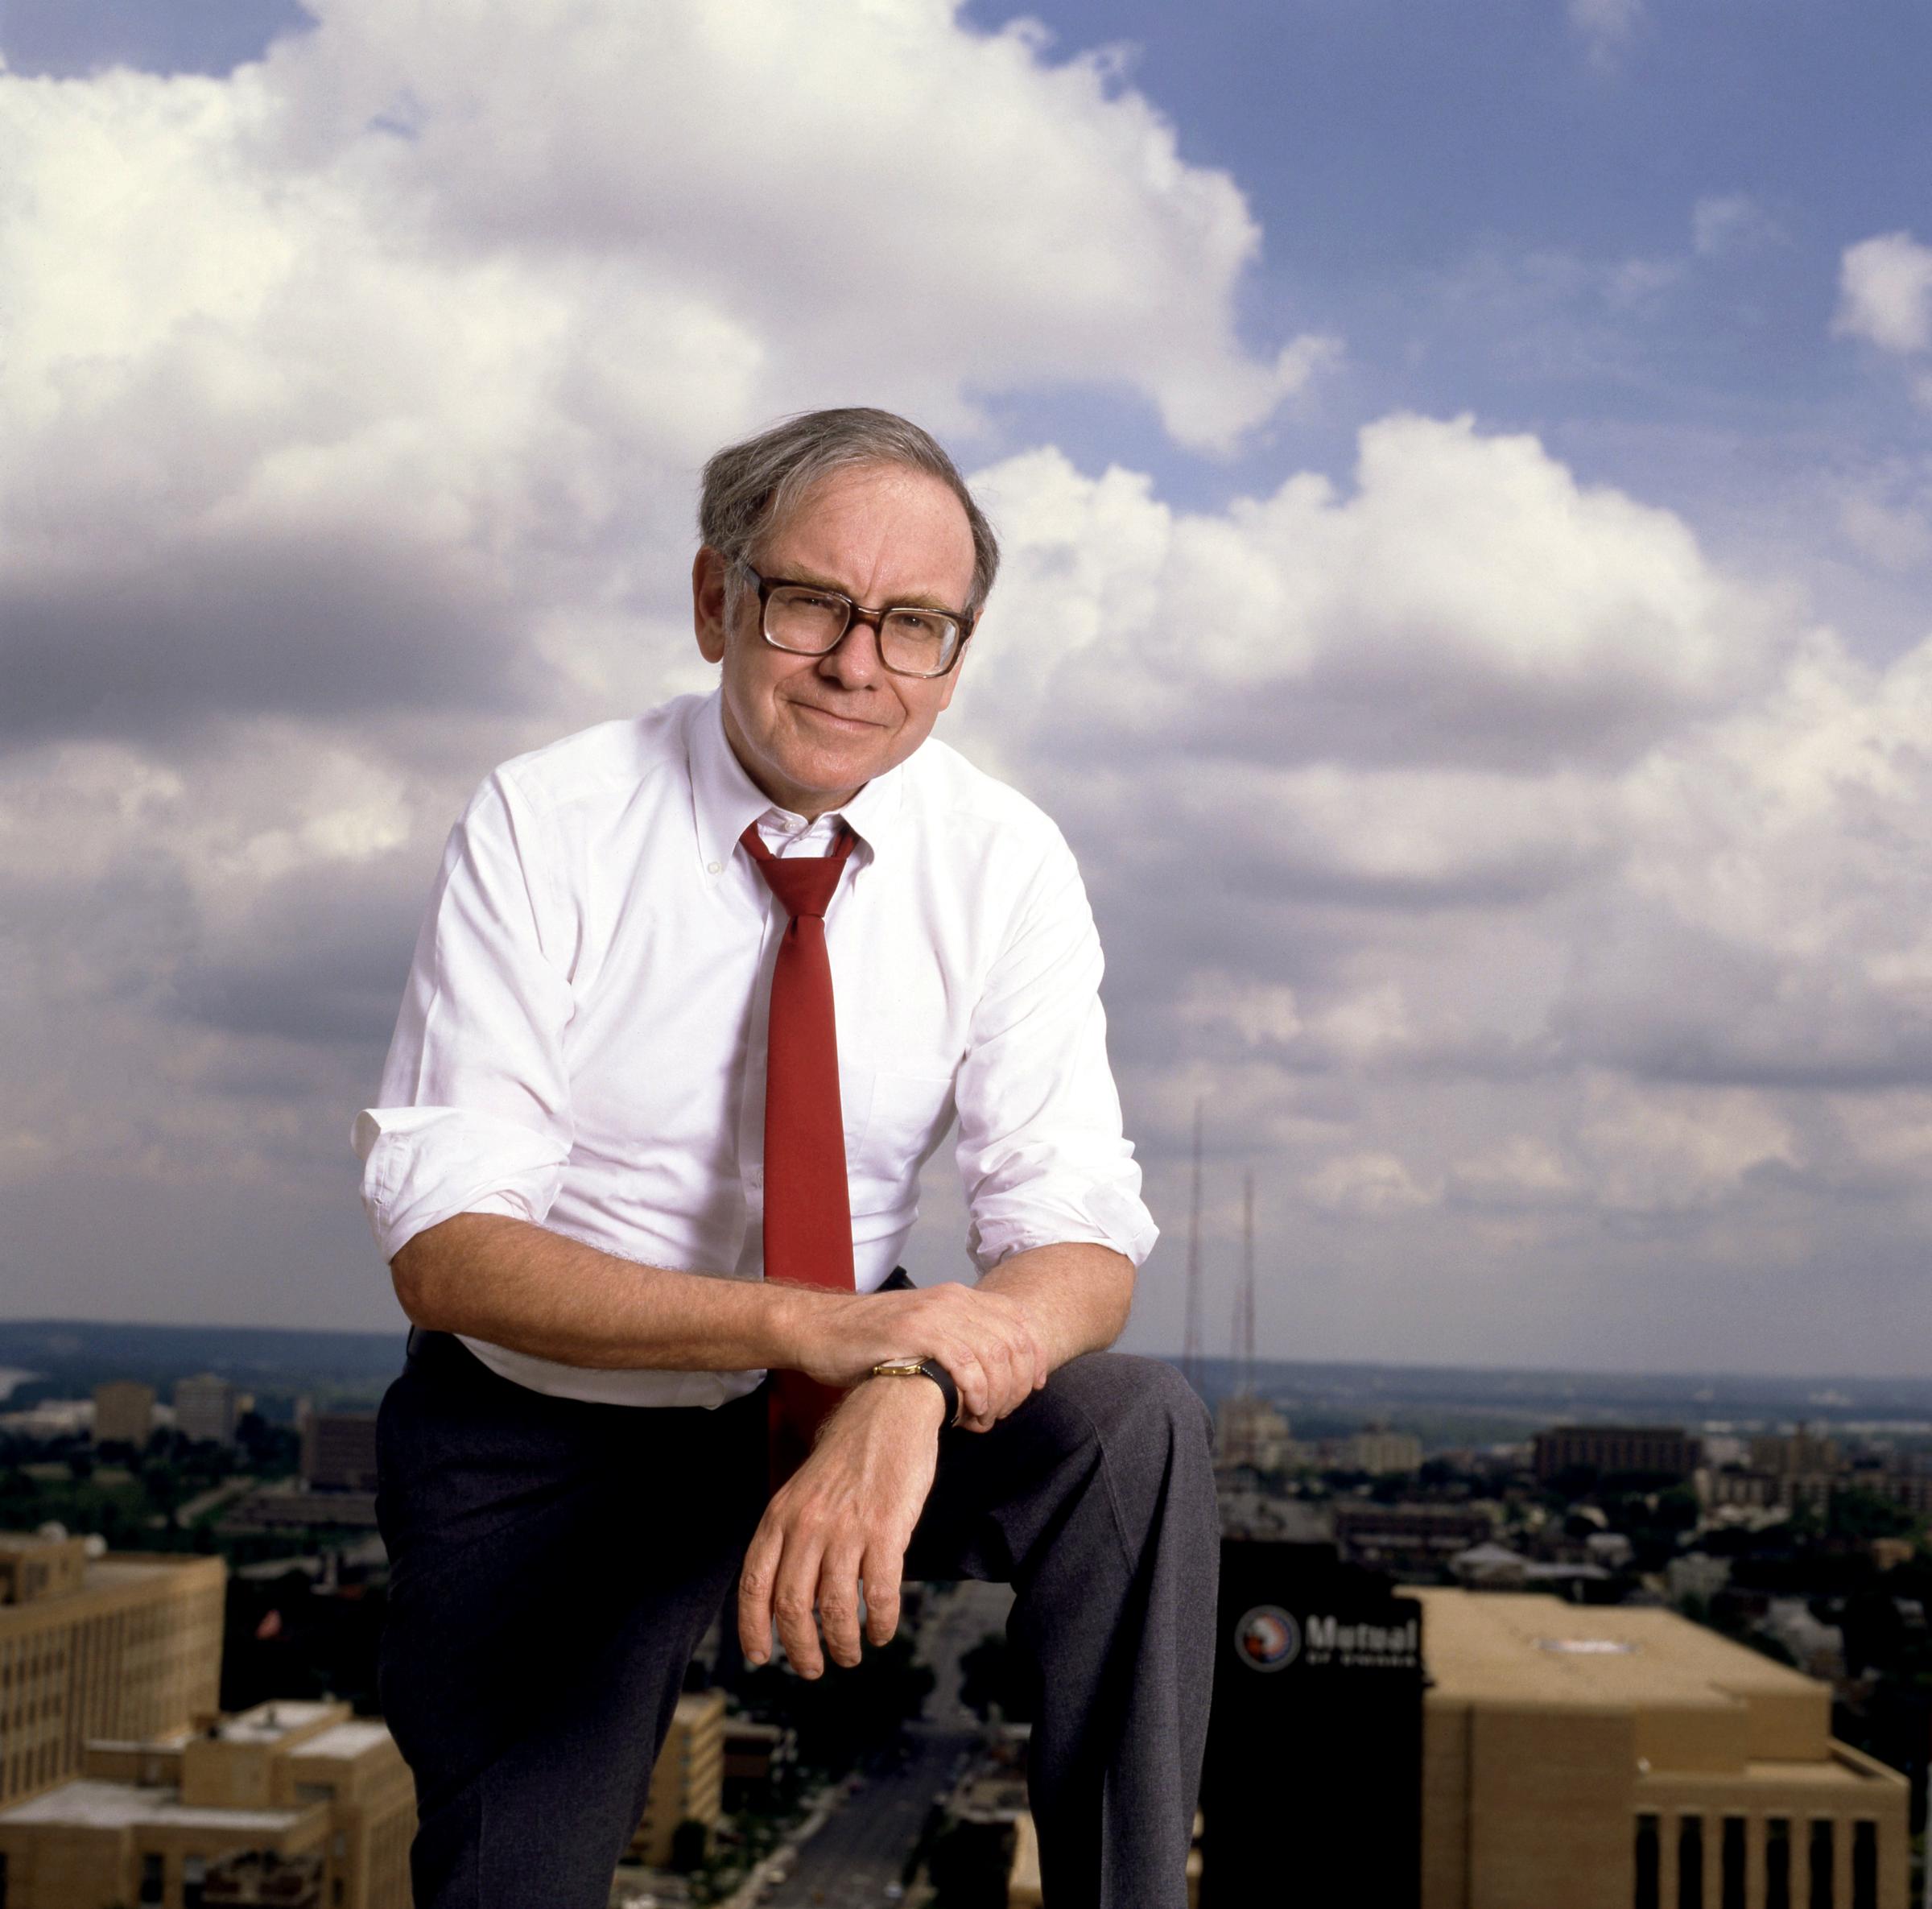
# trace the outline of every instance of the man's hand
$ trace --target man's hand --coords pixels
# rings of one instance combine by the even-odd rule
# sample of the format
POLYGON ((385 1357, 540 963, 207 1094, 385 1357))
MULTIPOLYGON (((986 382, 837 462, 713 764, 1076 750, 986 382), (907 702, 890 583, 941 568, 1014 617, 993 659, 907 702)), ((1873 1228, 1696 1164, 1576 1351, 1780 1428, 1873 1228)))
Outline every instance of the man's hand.
POLYGON ((877 1646, 889 1642, 898 1627, 904 1554, 933 1481, 944 1404, 938 1388, 926 1378, 871 1379, 857 1388, 828 1420, 810 1457, 770 1502, 745 1555, 738 1595, 738 1633, 747 1663, 760 1666, 769 1657, 774 1623, 792 1667, 808 1679, 822 1673, 824 1653, 843 1667, 857 1664, 861 1656, 860 1601, 863 1585, 865 1638, 877 1646))
MULTIPOLYGON (((926 1288, 836 1297, 812 1306, 802 1321, 805 1328, 795 1364, 824 1384, 849 1386, 867 1378, 873 1366, 889 1360, 930 1357, 947 1369, 961 1394, 961 1426, 974 1431, 987 1431, 1045 1383, 1051 1367, 1026 1305, 1010 1294, 950 1282, 926 1288)), ((938 1398, 937 1388, 923 1380, 922 1387, 938 1398)))

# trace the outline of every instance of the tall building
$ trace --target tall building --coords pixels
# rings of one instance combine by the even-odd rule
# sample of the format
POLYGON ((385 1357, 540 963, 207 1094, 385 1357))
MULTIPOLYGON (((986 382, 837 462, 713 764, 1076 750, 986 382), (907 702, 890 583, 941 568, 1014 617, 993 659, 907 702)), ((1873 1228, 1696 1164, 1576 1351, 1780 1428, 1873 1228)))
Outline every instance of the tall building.
POLYGON ((177 1429, 190 1440, 233 1444, 239 1412, 237 1388, 214 1374, 205 1374, 176 1382, 172 1398, 177 1429))
POLYGON ((311 1488, 323 1490, 374 1491, 377 1482, 376 1413, 370 1411, 312 1412, 303 1423, 300 1475, 311 1488))
POLYGON ((1750 1469, 1779 1476, 1792 1473, 1828 1475, 1847 1469, 1836 1440, 1815 1434, 1802 1426, 1792 1433, 1752 1436, 1749 1442, 1750 1469))
POLYGON ((1216 1413, 1216 1464, 1226 1469, 1245 1466, 1262 1472, 1286 1468, 1290 1457, 1290 1428, 1288 1421, 1274 1407, 1252 1396, 1239 1395, 1222 1400, 1216 1413))
POLYGON ((283 1909, 409 1909, 408 1850, 415 1825, 414 1785, 385 1725, 353 1717, 345 1703, 279 1701, 142 1741, 98 1740, 86 1746, 81 1775, 0 1812, 0 1870, 6 1909, 64 1909, 116 1902, 176 1909, 227 1903, 277 1903, 283 1909))
POLYGON ((86 1540, 0 1534, 0 1808, 71 1775, 80 1767, 84 1745, 91 1738, 145 1738, 186 1727, 197 1713, 214 1710, 218 1701, 226 1568, 219 1558, 89 1556, 86 1540))
POLYGON ((1679 1480, 1689 1479, 1701 1462, 1699 1440, 1678 1428, 1593 1425, 1561 1427, 1535 1435, 1534 1469, 1538 1481, 1548 1483, 1567 1474, 1591 1473, 1601 1477, 1636 1477, 1679 1480))
POLYGON ((676 1828, 684 1820, 695 1820, 712 1828, 721 1818, 725 1742, 725 1695, 721 1689, 685 1693, 679 1698, 674 1718, 653 1773, 645 1814, 631 1843, 631 1858, 661 1869, 671 1862, 676 1828))
POLYGON ((1241 1909, 1280 1898, 1393 1909, 1907 1909, 1909 1796, 1905 1778, 1831 1737, 1831 1688, 1659 1608, 1580 1606, 1546 1595, 1420 1587, 1397 1595, 1385 1577, 1341 1566, 1318 1545, 1224 1541, 1215 1690, 1203 1792, 1205 1909, 1241 1909))
POLYGON ((117 1380, 98 1384, 93 1390, 94 1412, 93 1435, 96 1445, 118 1442, 138 1448, 144 1446, 152 1429, 155 1394, 153 1386, 134 1381, 117 1380))
POLYGON ((1422 1909, 1907 1909, 1909 1795, 1906 1779, 1830 1736, 1831 1688, 1662 1609, 1578 1607, 1548 1596, 1421 1589, 1410 1593, 1421 1603, 1430 1684, 1424 1700, 1422 1909))

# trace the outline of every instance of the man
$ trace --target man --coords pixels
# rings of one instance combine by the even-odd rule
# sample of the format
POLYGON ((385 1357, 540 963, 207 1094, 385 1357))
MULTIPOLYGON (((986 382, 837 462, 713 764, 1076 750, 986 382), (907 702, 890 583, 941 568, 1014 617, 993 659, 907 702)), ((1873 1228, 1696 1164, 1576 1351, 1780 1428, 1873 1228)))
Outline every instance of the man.
POLYGON ((1014 1642, 1042 1684, 1029 1778, 1051 1904, 1179 1906, 1206 1721, 1216 1537, 1203 1411, 1166 1366, 1109 1353, 1153 1237, 1104 1054, 1098 944, 1071 854, 1038 811, 927 738, 951 696, 997 559, 992 532, 939 445, 890 413, 858 409, 808 415, 718 454, 706 468, 692 593, 697 642, 720 685, 509 762, 487 780, 453 833, 419 944, 380 1098, 356 1123, 366 1204, 412 1330, 411 1359, 382 1407, 380 1518, 394 1565, 382 1696, 419 1788, 418 1905, 598 1905, 636 1822, 690 1655, 736 1581, 736 1623, 748 1662, 782 1651, 806 1678, 894 1634, 902 1574, 1012 1581, 1014 1642), (979 1281, 912 1289, 893 1266, 914 1219, 918 1171, 955 1118, 979 1281))

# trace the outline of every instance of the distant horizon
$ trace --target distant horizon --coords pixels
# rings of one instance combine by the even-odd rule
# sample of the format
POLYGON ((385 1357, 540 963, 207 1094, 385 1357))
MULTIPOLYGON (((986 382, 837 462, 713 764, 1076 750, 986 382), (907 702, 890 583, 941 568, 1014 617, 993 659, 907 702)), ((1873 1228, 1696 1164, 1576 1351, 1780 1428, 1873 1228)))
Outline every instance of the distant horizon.
MULTIPOLYGON (((1395 1372, 1666 1382, 1698 1380, 1923 1386, 1932 1400, 1932 1374, 1906 1372, 1852 1372, 1823 1370, 1761 1370, 1742 1367, 1633 1367, 1542 1363, 1495 1363, 1463 1361, 1423 1362, 1345 1355, 1311 1355, 1291 1357, 1258 1356, 1256 1369, 1300 1367, 1395 1372)), ((189 1333, 208 1332, 391 1343, 405 1338, 411 1327, 405 1319, 390 1329, 225 1321, 184 1321, 52 1316, 0 1316, 0 1334, 11 1329, 56 1330, 93 1328, 189 1333)), ((1220 1370, 1236 1368, 1241 1362, 1228 1353, 1203 1354, 1201 1365, 1220 1370)), ((1144 1355, 1181 1367, 1187 1363, 1183 1352, 1135 1348, 1144 1355)), ((0 1377, 21 1370, 0 1362, 0 1377)))

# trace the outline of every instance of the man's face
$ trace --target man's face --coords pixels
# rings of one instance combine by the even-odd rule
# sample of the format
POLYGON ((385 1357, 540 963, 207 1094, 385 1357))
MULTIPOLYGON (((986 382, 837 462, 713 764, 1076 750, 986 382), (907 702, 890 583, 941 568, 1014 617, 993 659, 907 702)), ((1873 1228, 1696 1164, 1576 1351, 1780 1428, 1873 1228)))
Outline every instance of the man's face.
MULTIPOLYGON (((724 615, 725 559, 705 547, 693 566, 694 610, 699 647, 709 662, 722 662, 723 722, 735 754, 754 783, 780 807, 811 818, 844 804, 867 782, 905 760, 919 746, 951 699, 963 662, 943 678, 921 679, 891 673, 881 663, 874 628, 856 620, 835 650, 818 657, 780 651, 762 640, 756 589, 745 589, 733 618, 724 615)), ((963 506, 945 485, 926 473, 894 465, 840 471, 819 482, 753 556, 759 572, 771 578, 823 585, 867 607, 910 605, 960 612, 971 592, 974 554, 970 527, 963 506)))

